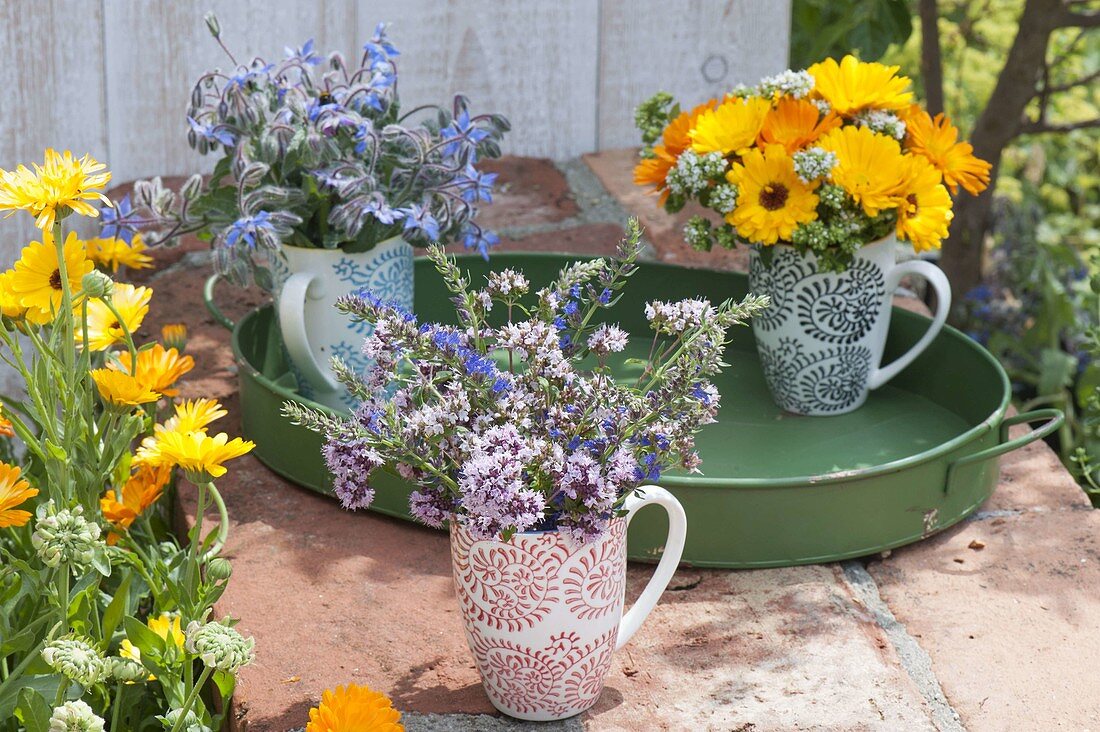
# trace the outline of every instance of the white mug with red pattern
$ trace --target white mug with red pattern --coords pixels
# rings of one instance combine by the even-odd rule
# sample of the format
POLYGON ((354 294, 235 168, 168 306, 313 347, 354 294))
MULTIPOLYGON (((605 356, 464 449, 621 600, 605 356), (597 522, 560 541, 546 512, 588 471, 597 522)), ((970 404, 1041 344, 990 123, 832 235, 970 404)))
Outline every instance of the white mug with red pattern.
POLYGON ((630 640, 656 605, 676 569, 684 546, 687 524, 682 506, 668 491, 655 486, 643 486, 625 500, 625 516, 613 520, 603 539, 579 546, 556 530, 518 533, 508 541, 475 539, 461 526, 451 523, 451 545, 455 586, 462 608, 467 638, 489 699, 499 711, 522 720, 547 721, 567 718, 587 710, 597 702, 610 667, 612 654, 630 640), (639 509, 650 504, 661 505, 669 515, 669 532, 661 560, 644 591, 625 615, 626 538, 629 522, 639 509))

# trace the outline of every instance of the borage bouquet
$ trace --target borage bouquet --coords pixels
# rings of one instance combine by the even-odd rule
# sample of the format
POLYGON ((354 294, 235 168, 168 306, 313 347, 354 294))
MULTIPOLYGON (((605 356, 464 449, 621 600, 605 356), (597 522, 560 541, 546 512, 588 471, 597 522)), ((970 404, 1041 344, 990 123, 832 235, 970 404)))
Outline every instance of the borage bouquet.
POLYGON ((343 381, 363 402, 350 419, 333 418, 290 402, 283 409, 290 418, 329 437, 323 451, 338 496, 348 509, 367 507, 373 499, 370 473, 388 464, 420 488, 409 499, 412 515, 435 528, 448 519, 462 523, 476 538, 509 537, 520 531, 557 528, 581 543, 600 538, 628 494, 674 465, 696 471, 700 464, 693 437, 703 425, 715 421, 720 397, 709 378, 720 372, 727 331, 765 306, 760 297, 713 305, 703 299, 649 303, 645 311, 654 334, 639 377, 626 384, 613 378, 612 365, 629 347, 628 334, 602 317, 615 303, 638 258, 640 231, 633 220, 616 260, 598 259, 572 264, 530 301, 528 279, 511 269, 489 274, 485 288, 476 291, 440 247, 428 253, 454 298, 462 325, 418 324, 414 316, 365 293, 342 300, 341 310, 376 326, 362 348, 375 364, 362 381, 347 369, 338 369, 343 381), (506 311, 500 326, 490 324, 490 310, 506 311))
POLYGON ((635 171, 635 182, 659 192, 666 211, 677 212, 691 199, 720 215, 724 222, 715 228, 705 216, 693 215, 683 230, 688 244, 707 251, 715 244, 731 249, 738 243, 791 244, 802 254, 813 253, 824 270, 846 269, 858 249, 893 232, 920 251, 939 247, 952 219, 952 194, 961 186, 974 196, 988 186, 990 165, 974 156, 970 144, 958 141, 958 131, 942 113, 934 118, 914 103, 909 78, 897 75, 898 67, 862 62, 849 55, 838 63, 831 58, 802 71, 787 71, 749 87, 737 87, 720 102, 713 99, 688 111, 681 111, 668 94, 657 94, 639 108, 636 119, 646 147, 635 171))
POLYGON ((497 114, 471 115, 466 98, 457 95, 448 109, 428 104, 403 113, 397 91, 397 52, 380 23, 357 64, 351 66, 339 52, 322 59, 310 41, 296 49, 286 49, 285 59, 273 64, 258 58, 241 65, 223 44, 217 19, 208 15, 207 25, 236 68, 230 73, 213 70, 200 77, 190 97, 188 142, 202 154, 222 153, 209 182, 195 175, 177 193, 165 188, 159 178, 135 183, 133 203, 128 197, 104 216, 105 235, 129 237, 136 230, 145 231, 150 246, 193 232, 212 241, 216 271, 243 283, 254 279, 269 289, 272 283, 265 262, 284 245, 361 252, 397 235, 416 245, 461 240, 466 247, 484 254, 499 238, 474 222, 479 204, 490 202, 495 176, 476 169, 480 158, 500 156, 499 143, 510 124, 497 114))

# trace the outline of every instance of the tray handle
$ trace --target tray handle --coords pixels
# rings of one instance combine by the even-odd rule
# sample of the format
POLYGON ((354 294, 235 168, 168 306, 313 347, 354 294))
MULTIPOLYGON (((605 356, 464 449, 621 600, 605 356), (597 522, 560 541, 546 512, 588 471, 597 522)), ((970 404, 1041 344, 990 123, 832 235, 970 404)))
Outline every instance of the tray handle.
POLYGON ((231 332, 235 327, 235 322, 223 314, 217 305, 214 300, 214 289, 217 283, 221 278, 220 274, 215 273, 206 279, 203 290, 203 299, 206 309, 215 320, 217 322, 231 332))
POLYGON ((1061 410, 1053 408, 1044 408, 1015 415, 1002 420, 1000 427, 1000 440, 998 444, 954 461, 948 468, 944 490, 945 494, 949 490, 956 470, 965 466, 993 459, 1026 445, 1038 439, 1048 436, 1063 425, 1065 417, 1061 410), (1014 439, 1008 439, 1009 429, 1012 425, 1036 422, 1041 420, 1046 420, 1043 424, 1014 439))

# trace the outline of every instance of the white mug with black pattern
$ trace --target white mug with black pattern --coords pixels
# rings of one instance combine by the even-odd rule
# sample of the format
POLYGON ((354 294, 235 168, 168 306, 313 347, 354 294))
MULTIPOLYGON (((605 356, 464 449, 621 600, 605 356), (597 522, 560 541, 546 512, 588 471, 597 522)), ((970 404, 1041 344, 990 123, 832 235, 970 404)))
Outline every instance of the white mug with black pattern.
POLYGON ((750 257, 750 289, 754 294, 770 296, 771 305, 753 320, 753 328, 763 372, 776 404, 791 413, 814 416, 839 415, 860 408, 870 392, 888 382, 925 350, 943 327, 950 308, 951 294, 947 278, 935 264, 919 260, 896 262, 897 239, 892 235, 860 248, 848 269, 840 273, 819 271, 814 254, 800 254, 790 245, 774 245, 763 255, 760 244, 753 247, 750 257), (936 293, 936 312, 930 328, 914 346, 890 364, 881 364, 890 321, 892 298, 903 277, 913 275, 926 279, 936 293))

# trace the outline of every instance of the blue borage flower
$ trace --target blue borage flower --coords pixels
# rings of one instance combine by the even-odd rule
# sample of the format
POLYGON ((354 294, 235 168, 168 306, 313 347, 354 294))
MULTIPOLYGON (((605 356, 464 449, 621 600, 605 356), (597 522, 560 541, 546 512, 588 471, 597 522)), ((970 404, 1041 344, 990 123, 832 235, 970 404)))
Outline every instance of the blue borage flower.
POLYGON ((226 246, 233 247, 242 242, 251 249, 255 249, 263 232, 273 233, 276 225, 272 220, 270 212, 261 211, 256 214, 239 219, 230 226, 225 234, 224 241, 226 246))
POLYGON ((288 240, 320 247, 365 246, 399 235, 414 245, 457 241, 486 257, 500 237, 475 223, 480 205, 491 204, 497 175, 477 169, 477 160, 500 155, 500 142, 509 125, 500 114, 474 114, 466 98, 457 95, 446 108, 428 105, 401 117, 397 88, 397 49, 388 38, 386 24, 379 24, 365 46, 358 64, 349 65, 341 54, 320 55, 312 39, 284 49, 283 58, 274 64, 258 59, 225 73, 215 69, 199 78, 192 90, 188 112, 188 142, 202 154, 219 153, 218 174, 186 196, 168 196, 160 180, 137 182, 131 210, 102 220, 110 236, 140 230, 152 247, 189 232, 202 231, 249 245, 219 247, 214 256, 216 271, 240 282, 256 277, 267 263, 252 252, 260 246, 277 249, 288 240), (282 214, 274 227, 259 236, 243 224, 261 208, 282 214))
POLYGON ((132 227, 122 223, 132 215, 133 211, 130 194, 126 194, 121 200, 115 202, 113 206, 103 206, 100 210, 101 236, 105 238, 119 238, 128 244, 132 243, 134 232, 132 227))

